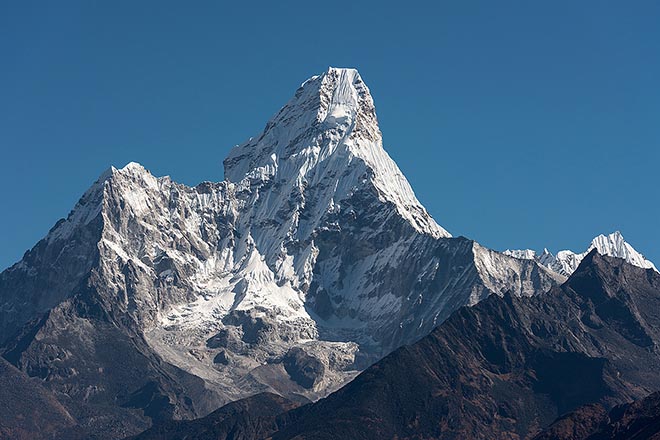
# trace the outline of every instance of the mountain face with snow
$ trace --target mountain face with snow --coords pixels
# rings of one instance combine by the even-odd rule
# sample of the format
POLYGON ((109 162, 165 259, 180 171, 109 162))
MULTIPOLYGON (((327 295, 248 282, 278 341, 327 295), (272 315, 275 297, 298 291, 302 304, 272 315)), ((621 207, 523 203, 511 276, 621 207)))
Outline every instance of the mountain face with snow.
POLYGON ((568 276, 576 270, 583 258, 587 255, 594 249, 602 255, 623 259, 630 264, 643 268, 658 271, 654 264, 637 251, 627 242, 619 231, 606 235, 600 235, 594 238, 586 251, 581 253, 576 253, 569 250, 563 250, 554 255, 545 248, 541 254, 537 254, 534 250, 505 250, 504 254, 520 259, 535 260, 555 272, 564 276, 568 276))
POLYGON ((136 163, 105 172, 83 196, 66 219, 61 220, 23 259, 0 275, 0 342, 3 356, 28 375, 40 378, 82 424, 113 426, 106 436, 136 432, 155 420, 201 416, 223 404, 258 392, 273 392, 304 402, 327 394, 394 349, 422 338, 462 305, 473 305, 491 294, 525 296, 548 290, 564 278, 532 259, 519 259, 485 248, 463 237, 454 238, 434 221, 415 196, 408 182, 383 148, 372 96, 356 70, 333 68, 308 80, 268 123, 261 134, 234 148, 225 161, 225 181, 189 187, 154 175, 136 163))
POLYGON ((660 274, 633 266, 621 259, 602 256, 593 250, 563 285, 529 298, 492 295, 474 306, 461 308, 419 342, 399 348, 366 370, 343 388, 316 402, 287 410, 270 395, 261 395, 240 403, 243 408, 270 403, 260 420, 259 413, 238 409, 232 404, 207 417, 193 421, 158 423, 135 439, 226 438, 218 434, 230 430, 249 440, 350 439, 376 440, 385 439, 411 440, 534 439, 542 440, 657 439, 660 428, 660 396, 628 406, 630 401, 639 399, 660 388, 660 376, 654 373, 660 366, 660 314, 660 274))

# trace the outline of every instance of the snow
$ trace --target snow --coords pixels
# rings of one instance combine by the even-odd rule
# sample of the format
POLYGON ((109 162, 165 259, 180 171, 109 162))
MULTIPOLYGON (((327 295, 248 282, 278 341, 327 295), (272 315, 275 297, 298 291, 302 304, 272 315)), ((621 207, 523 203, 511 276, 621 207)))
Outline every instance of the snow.
POLYGON ((533 260, 536 258, 536 251, 528 249, 522 250, 512 250, 506 249, 508 250, 503 251, 504 254, 516 258, 520 259, 533 260))
POLYGON ((560 274, 568 276, 575 271, 584 257, 594 249, 595 249, 602 255, 623 259, 629 263, 636 266, 647 269, 652 269, 658 271, 654 264, 633 248, 630 244, 626 242, 623 236, 618 230, 608 235, 601 234, 594 238, 585 252, 580 253, 576 253, 570 250, 561 250, 554 255, 546 249, 538 256, 534 250, 506 250, 504 253, 513 257, 523 259, 534 259, 545 266, 560 274))
MULTIPOLYGON (((316 221, 334 204, 339 204, 351 195, 355 188, 364 186, 365 178, 373 185, 382 201, 393 203, 400 215, 411 223, 418 231, 437 237, 450 237, 449 233, 436 223, 416 198, 411 187, 397 166, 383 148, 374 105, 370 92, 355 69, 330 68, 325 73, 305 81, 292 99, 269 121, 264 132, 232 150, 225 162, 225 178, 244 187, 264 181, 291 182, 287 192, 293 193, 312 188, 319 190, 313 197, 319 200, 318 211, 312 216, 316 221)), ((277 210, 280 206, 272 206, 271 212, 277 210)))

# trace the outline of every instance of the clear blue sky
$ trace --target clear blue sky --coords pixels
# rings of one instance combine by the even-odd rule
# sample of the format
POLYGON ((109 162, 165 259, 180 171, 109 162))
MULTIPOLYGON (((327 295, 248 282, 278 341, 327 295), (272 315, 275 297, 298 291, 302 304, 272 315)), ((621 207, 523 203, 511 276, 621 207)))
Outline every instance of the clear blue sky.
POLYGON ((660 264, 660 170, 660 1, 565 1, 309 2, 238 2, 100 1, 0 1, 0 186, 2 193, 0 224, 0 268, 15 262, 73 207, 78 198, 105 168, 137 160, 157 175, 168 175, 187 184, 223 179, 221 162, 232 146, 257 133, 304 79, 331 66, 358 68, 374 95, 386 148, 406 174, 418 196, 439 223, 456 235, 465 235, 495 249, 516 248, 584 249, 595 234, 620 229, 631 244, 660 264))

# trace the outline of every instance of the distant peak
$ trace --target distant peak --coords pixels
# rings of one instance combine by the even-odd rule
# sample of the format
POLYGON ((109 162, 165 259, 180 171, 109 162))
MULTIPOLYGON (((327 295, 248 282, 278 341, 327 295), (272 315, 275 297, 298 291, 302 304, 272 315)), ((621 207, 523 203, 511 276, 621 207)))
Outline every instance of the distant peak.
POLYGON ((592 247, 597 247, 606 243, 613 244, 621 244, 626 242, 623 236, 619 230, 614 232, 607 235, 603 234, 598 235, 594 238, 591 243, 592 247))
POLYGON ((512 250, 508 249, 503 252, 506 255, 511 256, 515 258, 521 259, 530 260, 536 259, 537 255, 535 251, 530 249, 516 250, 512 250))
MULTIPOLYGON (((574 272, 582 260, 590 253, 596 252, 601 255, 622 259, 635 266, 644 268, 657 270, 654 264, 648 260, 628 243, 625 240, 621 232, 618 230, 607 235, 601 234, 595 237, 586 251, 581 253, 577 253, 570 250, 560 250, 555 256, 545 248, 541 255, 534 257, 542 264, 563 275, 569 275, 574 272)), ((512 251, 508 250, 503 253, 519 257, 524 253, 530 251, 512 251)))
POLYGON ((614 246, 619 248, 627 244, 623 236, 620 231, 616 231, 607 235, 603 234, 600 234, 592 239, 589 250, 596 249, 600 251, 603 249, 614 246))

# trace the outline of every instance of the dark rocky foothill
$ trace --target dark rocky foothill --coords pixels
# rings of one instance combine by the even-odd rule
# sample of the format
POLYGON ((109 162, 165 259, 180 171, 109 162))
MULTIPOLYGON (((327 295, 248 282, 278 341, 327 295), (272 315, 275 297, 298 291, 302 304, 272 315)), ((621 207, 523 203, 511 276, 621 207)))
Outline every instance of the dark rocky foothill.
POLYGON ((583 407, 563 416, 534 438, 535 440, 660 440, 660 393, 656 392, 643 399, 614 407, 609 413, 600 405, 591 405, 583 407))

